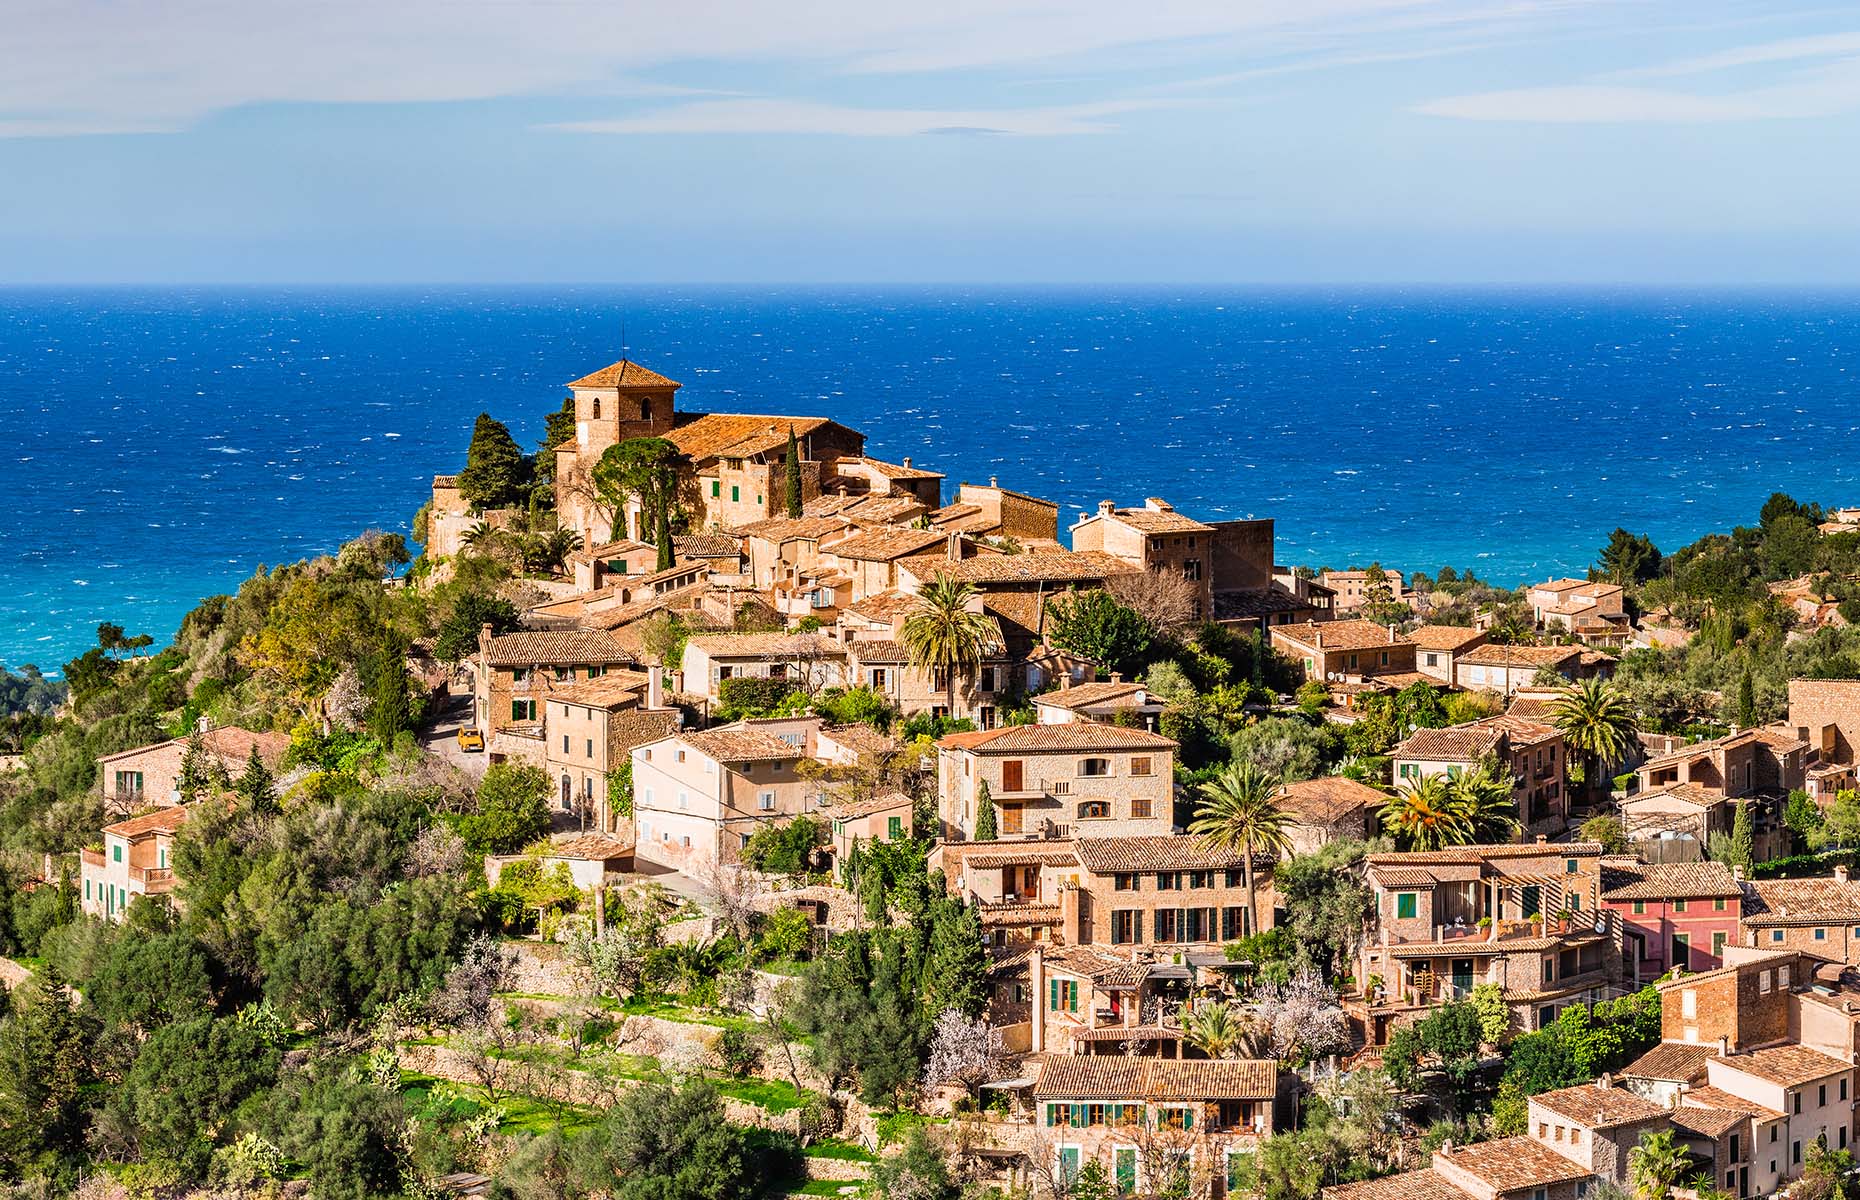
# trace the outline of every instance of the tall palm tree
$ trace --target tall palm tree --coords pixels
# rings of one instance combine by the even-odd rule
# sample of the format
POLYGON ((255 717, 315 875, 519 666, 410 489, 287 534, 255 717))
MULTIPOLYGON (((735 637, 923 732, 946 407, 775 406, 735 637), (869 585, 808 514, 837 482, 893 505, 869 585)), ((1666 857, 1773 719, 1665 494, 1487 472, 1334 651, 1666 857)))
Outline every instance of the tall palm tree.
POLYGON ((948 717, 954 720, 957 673, 967 675, 979 669, 983 657, 998 640, 998 629, 991 619, 970 607, 979 594, 972 584, 955 582, 942 572, 921 588, 915 605, 901 625, 898 639, 913 667, 929 672, 944 671, 948 717))
POLYGON ((1629 1153, 1629 1177, 1635 1200, 1666 1200, 1685 1173, 1688 1163, 1685 1149, 1676 1143, 1671 1129, 1656 1133, 1643 1133, 1639 1142, 1629 1153))
POLYGON ((1472 841, 1485 843, 1509 841, 1517 832, 1519 827, 1516 801, 1512 782, 1502 771, 1495 758, 1488 756, 1476 765, 1475 769, 1452 777, 1447 786, 1449 802, 1456 810, 1472 841))
POLYGON ((1251 1032, 1248 1028, 1248 1018, 1230 1003, 1215 1003, 1193 1008, 1186 1004, 1182 1006, 1180 1017, 1183 1034, 1188 1043, 1212 1059, 1236 1058, 1248 1047, 1251 1032))
POLYGON ((1258 930, 1253 866, 1255 854, 1286 855, 1292 850, 1288 830, 1290 816, 1275 803, 1283 782, 1245 761, 1236 761, 1198 788, 1204 798, 1188 831, 1200 838, 1203 848, 1241 855, 1246 895, 1247 934, 1258 930))
POLYGON ((1621 690, 1611 683, 1594 677, 1574 684, 1557 697, 1551 707, 1551 721, 1563 736, 1567 747, 1583 755, 1585 786, 1592 791, 1605 766, 1626 760, 1638 732, 1638 722, 1621 690))
POLYGON ((1403 780, 1381 809, 1381 823, 1408 851, 1431 850, 1466 844, 1472 840, 1472 834, 1466 823, 1462 808, 1455 801, 1447 779, 1444 775, 1429 775, 1416 780, 1403 780))

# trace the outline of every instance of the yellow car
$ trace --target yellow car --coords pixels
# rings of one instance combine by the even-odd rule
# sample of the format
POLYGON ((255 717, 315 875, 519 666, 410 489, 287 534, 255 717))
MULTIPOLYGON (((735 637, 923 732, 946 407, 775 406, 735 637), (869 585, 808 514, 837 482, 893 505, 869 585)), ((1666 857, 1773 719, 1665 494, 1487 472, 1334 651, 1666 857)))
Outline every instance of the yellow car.
POLYGON ((457 739, 460 749, 465 752, 482 752, 484 748, 484 739, 482 734, 477 728, 463 727, 457 731, 457 739))

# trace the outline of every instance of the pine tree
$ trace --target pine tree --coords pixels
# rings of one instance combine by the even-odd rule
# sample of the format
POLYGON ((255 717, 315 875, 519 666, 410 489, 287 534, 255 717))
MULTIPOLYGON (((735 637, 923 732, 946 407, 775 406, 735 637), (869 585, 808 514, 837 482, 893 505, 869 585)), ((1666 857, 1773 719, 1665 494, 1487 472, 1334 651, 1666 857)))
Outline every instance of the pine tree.
POLYGON ((47 963, 12 1001, 12 1012, 0 1025, 0 1163, 13 1167, 41 1160, 47 1152, 70 1154, 82 1148, 85 1122, 81 1094, 90 1073, 90 1050, 99 1030, 79 1011, 57 967, 47 963))
POLYGON ((978 813, 974 837, 975 841, 993 841, 997 839, 997 824, 994 804, 986 781, 980 781, 977 788, 978 813))
POLYGON ((786 451, 786 495, 787 515, 791 518, 800 518, 803 514, 802 479, 799 453, 795 431, 792 426, 789 427, 786 451))
POLYGON ((924 974, 924 1010, 931 1020, 942 1012, 953 1008, 970 1018, 978 1017, 985 1008, 987 963, 979 917, 975 909, 957 900, 940 900, 931 907, 932 925, 924 974))
POLYGON ((482 412, 476 420, 464 470, 456 477, 460 495, 476 510, 503 508, 521 504, 526 498, 530 464, 505 425, 482 412))
POLYGON ((181 764, 177 787, 181 803, 185 804, 199 800, 210 785, 210 767, 203 738, 197 729, 190 734, 181 764))
POLYGON ((406 671, 402 654, 397 648, 389 647, 378 654, 367 722, 370 733, 385 746, 391 745, 397 735, 411 726, 411 709, 406 671))
POLYGON ((254 812, 270 812, 276 805, 274 777, 263 762, 255 743, 251 748, 244 771, 234 786, 234 791, 241 803, 254 812))

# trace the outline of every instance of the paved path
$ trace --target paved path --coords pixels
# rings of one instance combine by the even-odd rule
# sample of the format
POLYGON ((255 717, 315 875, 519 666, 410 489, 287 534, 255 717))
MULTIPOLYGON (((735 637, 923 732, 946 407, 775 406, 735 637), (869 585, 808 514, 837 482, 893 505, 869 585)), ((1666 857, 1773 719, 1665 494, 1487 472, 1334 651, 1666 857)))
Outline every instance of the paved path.
POLYGON ((481 778, 487 767, 488 755, 482 751, 469 753, 462 750, 457 741, 457 731, 471 723, 473 700, 469 694, 455 696, 449 695, 441 698, 439 711, 432 725, 419 735, 419 742, 424 749, 476 779, 481 778))

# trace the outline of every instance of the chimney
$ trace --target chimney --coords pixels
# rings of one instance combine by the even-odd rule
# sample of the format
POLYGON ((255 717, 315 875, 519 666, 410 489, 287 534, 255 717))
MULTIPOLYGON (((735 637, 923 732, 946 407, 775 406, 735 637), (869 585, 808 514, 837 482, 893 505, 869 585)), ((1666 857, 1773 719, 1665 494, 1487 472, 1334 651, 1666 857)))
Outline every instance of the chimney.
POLYGON ((1099 501, 1098 510, 1099 515, 1108 517, 1114 512, 1115 506, 1113 501, 1109 499, 1099 501))
POLYGON ((992 474, 989 478, 988 486, 991 488, 998 488, 998 477, 992 474))
POLYGON ((946 557, 948 561, 955 562, 961 561, 962 557, 960 533, 951 532, 946 539, 946 557))
POLYGON ((1596 1086, 1599 1090, 1608 1091, 1612 1086, 1612 1075, 1608 1072, 1603 1072, 1596 1080, 1596 1086))
POLYGON ((1392 624, 1387 627, 1387 639, 1389 644, 1393 644, 1396 640, 1395 628, 1392 624))
POLYGON ((1833 878, 1836 883, 1841 884, 1847 884, 1850 879, 1850 870, 1848 866, 1844 864, 1839 864, 1834 867, 1833 872, 1833 878))
POLYGON ((1743 882, 1745 878, 1744 867, 1740 864, 1732 864, 1731 869, 1735 882, 1743 882))
POLYGON ((1028 970, 1031 1006, 1030 1037, 1030 1048, 1033 1053, 1044 1052, 1044 1008, 1045 976, 1042 946, 1035 942, 1028 951, 1028 970))
POLYGON ((901 466, 908 470, 912 468, 912 459, 909 455, 902 458, 901 466))
POLYGON ((1718 1054, 1722 1057, 1728 1056, 1729 1052, 1728 1037, 1721 1034, 1717 1040, 1718 1054))
POLYGON ((1115 671, 1110 673, 1109 682, 1114 683, 1119 683, 1123 682, 1121 672, 1115 671))
POLYGON ((647 708, 654 710, 663 708, 663 683, 664 667, 660 664, 650 664, 647 671, 647 708))
POLYGON ((1535 844, 1544 845, 1548 843, 1547 835, 1543 834, 1538 834, 1535 838, 1535 844))

